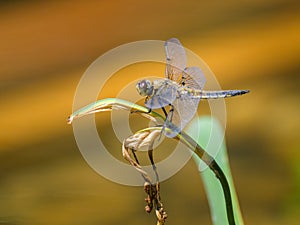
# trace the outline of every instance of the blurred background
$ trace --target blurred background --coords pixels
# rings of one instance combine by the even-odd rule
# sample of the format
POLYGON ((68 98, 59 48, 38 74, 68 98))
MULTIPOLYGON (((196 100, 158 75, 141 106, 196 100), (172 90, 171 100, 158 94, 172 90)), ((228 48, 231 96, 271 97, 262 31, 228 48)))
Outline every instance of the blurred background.
MULTIPOLYGON (((14 1, 0 2, 0 125, 0 224, 50 224, 54 225, 77 224, 156 224, 154 214, 148 215, 144 212, 144 193, 141 187, 129 187, 113 183, 100 176, 90 168, 81 155, 76 145, 71 126, 66 124, 66 118, 72 111, 72 103, 77 84, 87 67, 99 56, 111 49, 125 43, 141 40, 166 40, 172 37, 178 37, 184 46, 194 51, 210 66, 223 89, 250 89, 251 93, 243 97, 227 100, 227 119, 226 140, 234 180, 245 224, 299 224, 300 196, 300 141, 299 96, 300 22, 299 1, 293 0, 197 1, 160 1, 142 2, 137 0, 123 1, 81 1, 14 1)), ((192 160, 178 173, 161 184, 163 201, 169 216, 167 224, 211 224, 208 204, 196 166, 192 160)), ((108 130, 106 136, 101 138, 110 145, 114 139, 109 120, 109 112, 98 117, 98 130, 108 130)), ((120 87, 111 85, 102 93, 104 97, 114 97, 120 87)), ((121 159, 121 143, 114 141, 114 152, 121 159)), ((135 80, 139 74, 133 74, 135 80)))

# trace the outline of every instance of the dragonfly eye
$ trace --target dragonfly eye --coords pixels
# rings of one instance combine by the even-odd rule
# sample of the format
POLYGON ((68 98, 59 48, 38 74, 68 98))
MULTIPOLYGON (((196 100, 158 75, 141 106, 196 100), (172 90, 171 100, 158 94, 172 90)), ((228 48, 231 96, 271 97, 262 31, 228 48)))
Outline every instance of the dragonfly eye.
POLYGON ((143 81, 139 81, 136 86, 137 90, 141 96, 151 96, 153 92, 153 86, 149 80, 141 80, 143 81))

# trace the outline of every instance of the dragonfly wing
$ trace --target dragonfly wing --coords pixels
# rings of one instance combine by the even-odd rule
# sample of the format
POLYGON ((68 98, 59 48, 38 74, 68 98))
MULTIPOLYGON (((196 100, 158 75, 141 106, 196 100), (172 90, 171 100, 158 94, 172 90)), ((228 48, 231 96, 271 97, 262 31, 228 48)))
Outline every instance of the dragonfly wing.
POLYGON ((198 106, 200 99, 198 98, 192 98, 192 96, 188 94, 184 94, 186 95, 182 95, 176 99, 173 103, 174 109, 173 116, 170 122, 171 122, 179 129, 172 128, 170 124, 169 128, 171 128, 173 132, 171 133, 166 133, 167 136, 172 138, 173 137, 177 135, 187 124, 193 117, 197 111, 198 106))
POLYGON ((184 86, 191 88, 198 89, 202 90, 206 82, 206 79, 202 71, 199 67, 187 67, 189 68, 185 68, 183 72, 181 84, 184 86))
MULTIPOLYGON (((187 124, 192 119, 196 112, 199 104, 200 98, 194 98, 190 93, 186 93, 182 94, 178 91, 176 100, 173 103, 174 109, 173 116, 171 122, 178 128, 170 127, 171 125, 170 123, 169 128, 174 132, 165 134, 169 137, 173 137, 179 133, 187 124)), ((196 67, 189 67, 184 69, 182 76, 181 85, 189 88, 198 89, 202 90, 205 84, 206 80, 204 75, 200 68, 196 67)))
POLYGON ((185 68, 187 63, 185 51, 179 40, 175 38, 171 38, 165 42, 166 62, 166 70, 165 74, 166 78, 167 78, 174 81, 178 83, 181 80, 182 72, 185 68))
MULTIPOLYGON (((167 60, 166 71, 166 78, 174 81, 180 85, 195 89, 203 89, 206 80, 203 73, 200 68, 196 67, 190 67, 186 68, 186 63, 187 63, 185 51, 178 39, 173 38, 166 41, 165 46, 166 56, 167 60)), ((198 98, 194 98, 188 93, 180 93, 180 89, 176 89, 176 99, 171 103, 174 108, 173 115, 169 117, 170 121, 166 121, 166 126, 174 132, 167 132, 166 135, 170 137, 176 136, 186 125, 193 117, 197 110, 200 99, 198 98), (172 124, 174 124, 177 128, 173 127, 172 124)))

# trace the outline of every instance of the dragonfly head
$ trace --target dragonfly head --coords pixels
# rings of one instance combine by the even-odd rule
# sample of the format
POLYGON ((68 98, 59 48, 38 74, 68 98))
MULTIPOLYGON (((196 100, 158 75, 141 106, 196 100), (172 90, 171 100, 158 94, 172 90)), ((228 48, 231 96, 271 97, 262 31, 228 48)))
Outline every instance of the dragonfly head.
POLYGON ((138 82, 136 86, 137 91, 138 91, 141 96, 151 96, 153 93, 153 86, 151 82, 152 81, 146 80, 142 80, 138 82))

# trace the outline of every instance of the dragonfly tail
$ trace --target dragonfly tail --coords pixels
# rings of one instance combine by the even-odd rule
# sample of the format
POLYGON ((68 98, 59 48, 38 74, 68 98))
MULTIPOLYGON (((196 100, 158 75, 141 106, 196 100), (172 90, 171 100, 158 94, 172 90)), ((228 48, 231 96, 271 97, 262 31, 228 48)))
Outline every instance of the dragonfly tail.
POLYGON ((247 90, 222 90, 220 91, 201 91, 200 99, 209 99, 224 98, 231 97, 239 95, 242 95, 247 93, 251 91, 247 90))

